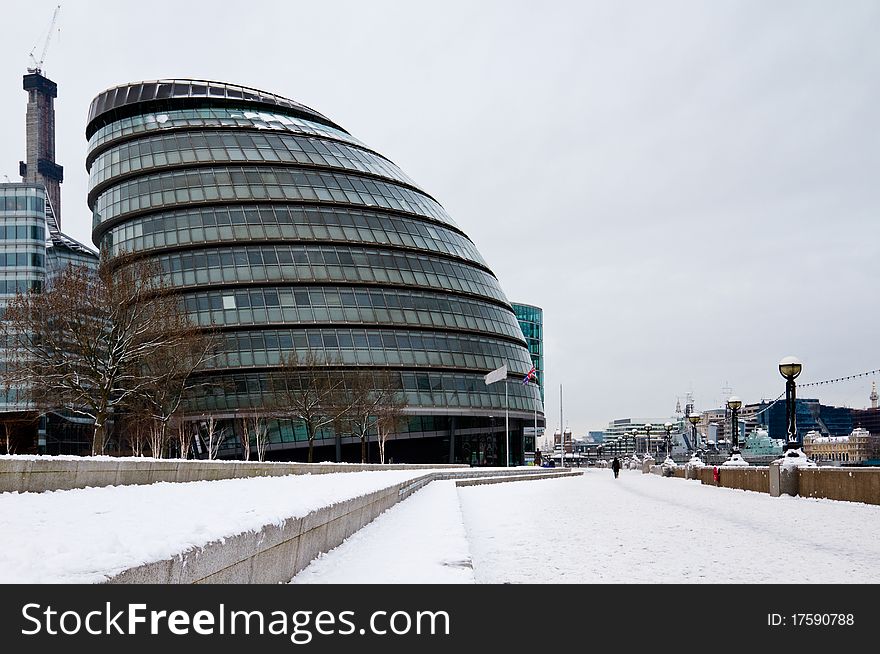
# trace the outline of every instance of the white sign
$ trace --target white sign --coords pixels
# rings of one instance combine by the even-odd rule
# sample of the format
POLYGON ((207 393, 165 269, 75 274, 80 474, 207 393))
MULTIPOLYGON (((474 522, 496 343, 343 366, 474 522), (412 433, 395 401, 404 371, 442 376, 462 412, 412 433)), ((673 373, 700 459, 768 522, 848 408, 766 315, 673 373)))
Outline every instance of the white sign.
POLYGON ((490 373, 485 376, 485 381, 486 385, 489 385, 507 378, 507 367, 508 366, 504 365, 490 373))

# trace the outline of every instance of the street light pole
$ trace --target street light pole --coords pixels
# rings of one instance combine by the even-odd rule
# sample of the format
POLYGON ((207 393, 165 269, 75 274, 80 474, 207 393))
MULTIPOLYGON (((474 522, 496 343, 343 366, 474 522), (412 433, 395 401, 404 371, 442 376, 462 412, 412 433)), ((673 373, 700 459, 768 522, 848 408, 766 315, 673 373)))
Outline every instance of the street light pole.
POLYGON ((796 394, 795 379, 801 373, 803 366, 802 362, 794 356, 788 356, 781 360, 778 367, 781 375, 786 379, 787 438, 784 459, 786 465, 812 467, 817 465, 806 456, 801 448, 797 432, 796 417, 796 394))
POLYGON ((728 399, 727 405, 731 412, 732 416, 731 452, 731 456, 740 453, 739 448, 739 438, 738 415, 738 411, 742 405, 742 401, 737 396, 733 396, 728 399))
POLYGON ((644 425, 644 429, 646 433, 646 449, 645 456, 646 458, 650 457, 650 450, 649 452, 650 445, 650 435, 653 428, 653 424, 648 423, 644 425))
POLYGON ((697 425, 701 420, 701 414, 697 413, 687 415, 688 421, 692 424, 693 430, 693 444, 694 456, 698 457, 699 450, 697 425))
POLYGON ((666 432, 666 458, 668 459, 670 456, 670 450, 671 432, 673 428, 673 424, 671 422, 667 422, 663 425, 666 432))

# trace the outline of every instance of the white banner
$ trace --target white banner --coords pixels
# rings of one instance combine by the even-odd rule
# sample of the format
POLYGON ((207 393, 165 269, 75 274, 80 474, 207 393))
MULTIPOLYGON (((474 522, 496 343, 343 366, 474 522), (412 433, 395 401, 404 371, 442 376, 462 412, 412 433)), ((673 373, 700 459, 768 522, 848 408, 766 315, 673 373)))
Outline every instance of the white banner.
POLYGON ((508 366, 504 365, 490 373, 485 376, 485 381, 486 385, 489 385, 507 378, 507 367, 508 366))

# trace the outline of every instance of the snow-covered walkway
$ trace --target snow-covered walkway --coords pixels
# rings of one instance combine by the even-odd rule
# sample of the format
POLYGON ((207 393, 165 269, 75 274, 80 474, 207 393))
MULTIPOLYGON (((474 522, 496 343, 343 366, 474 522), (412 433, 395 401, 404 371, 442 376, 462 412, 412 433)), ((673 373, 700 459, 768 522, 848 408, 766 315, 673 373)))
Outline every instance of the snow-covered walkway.
MULTIPOLYGON (((880 581, 880 506, 825 500, 786 497, 704 486, 698 482, 623 471, 616 481, 610 470, 588 469, 583 476, 566 479, 499 484, 452 489, 459 501, 477 583, 803 583, 856 583, 880 581)), ((378 520, 305 569, 294 581, 323 582, 372 581, 376 582, 429 581, 439 562, 460 560, 461 544, 458 538, 441 539, 436 535, 455 530, 456 497, 436 482, 385 513, 378 520), (427 572, 421 577, 404 573, 420 561, 427 572)))
POLYGON ((388 510, 371 523, 354 534, 341 546, 315 560, 294 578, 292 583, 474 583, 474 577, 456 489, 454 481, 437 481, 416 492, 413 496, 388 510))

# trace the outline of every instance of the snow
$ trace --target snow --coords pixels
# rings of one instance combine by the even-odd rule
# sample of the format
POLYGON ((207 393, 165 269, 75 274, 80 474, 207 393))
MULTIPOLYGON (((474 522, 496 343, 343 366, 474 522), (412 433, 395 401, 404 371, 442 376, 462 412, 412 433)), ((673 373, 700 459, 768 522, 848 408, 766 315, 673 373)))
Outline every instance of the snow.
POLYGON ((876 565, 880 552, 880 506, 830 500, 782 496, 775 499, 767 494, 707 486, 680 479, 625 472, 617 479, 605 471, 589 470, 582 476, 558 480, 459 488, 459 492, 477 583, 626 583, 634 581, 646 583, 878 583, 880 570, 876 565), (632 576, 634 568, 640 571, 637 579, 632 576))
POLYGON ((465 487, 452 491, 452 483, 436 482, 395 507, 333 551, 314 562, 294 579, 294 583, 338 583, 364 581, 379 583, 427 583, 456 580, 456 572, 462 573, 462 582, 472 582, 470 571, 443 568, 443 562, 463 560, 460 532, 455 522, 459 504, 473 566, 472 577, 478 583, 871 583, 880 582, 880 572, 875 563, 880 554, 880 506, 788 496, 773 498, 766 494, 701 485, 685 480, 624 471, 617 480, 607 470, 591 469, 574 478, 465 487), (788 553, 797 552, 794 564, 788 553))
POLYGON ((291 581, 295 584, 322 583, 475 583, 466 536, 454 481, 437 481, 430 484, 406 500, 394 506, 371 523, 347 539, 342 545, 316 559, 291 581))
POLYGON ((134 566, 163 559, 213 541, 304 515, 315 509, 362 495, 426 474, 429 470, 379 471, 273 477, 80 489, 42 493, 0 493, 0 583, 94 583, 134 566))
POLYGON ((749 467, 750 464, 745 460, 742 457, 740 453, 736 453, 730 456, 730 458, 720 465, 723 467, 749 467))
POLYGON ((787 451, 781 459, 777 459, 774 463, 781 463, 782 467, 787 468, 812 467, 817 467, 817 464, 807 457, 801 449, 792 449, 787 451))
MULTIPOLYGON (((780 496, 708 486, 686 480, 624 471, 616 480, 609 470, 592 468, 577 477, 457 488, 452 481, 434 482, 382 515, 333 551, 320 557, 293 579, 293 583, 880 583, 880 506, 822 499, 780 496)), ((93 583, 133 566, 170 557, 185 550, 269 524, 427 473, 422 470, 340 473, 60 491, 38 494, 0 493, 0 583, 93 583)))

